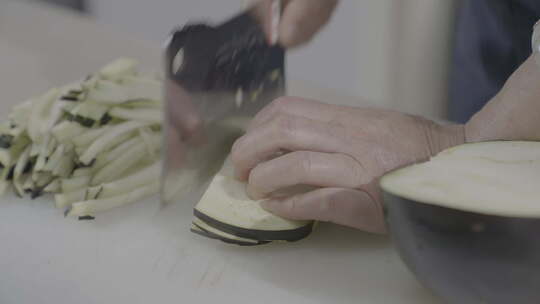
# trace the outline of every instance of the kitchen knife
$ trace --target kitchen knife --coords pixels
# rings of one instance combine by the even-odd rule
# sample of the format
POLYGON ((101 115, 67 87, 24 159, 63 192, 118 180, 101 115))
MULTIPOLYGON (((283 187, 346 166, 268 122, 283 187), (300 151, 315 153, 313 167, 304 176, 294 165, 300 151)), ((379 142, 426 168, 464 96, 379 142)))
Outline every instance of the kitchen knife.
POLYGON ((285 50, 276 44, 280 10, 280 1, 260 1, 246 11, 219 25, 215 26, 203 23, 193 23, 173 32, 166 46, 165 59, 166 78, 164 86, 166 107, 165 112, 165 140, 161 198, 162 204, 185 200, 186 196, 198 190, 203 190, 204 186, 221 166, 235 139, 240 136, 248 121, 260 110, 274 99, 285 94, 285 50), (265 33, 265 28, 271 28, 269 38, 265 33))

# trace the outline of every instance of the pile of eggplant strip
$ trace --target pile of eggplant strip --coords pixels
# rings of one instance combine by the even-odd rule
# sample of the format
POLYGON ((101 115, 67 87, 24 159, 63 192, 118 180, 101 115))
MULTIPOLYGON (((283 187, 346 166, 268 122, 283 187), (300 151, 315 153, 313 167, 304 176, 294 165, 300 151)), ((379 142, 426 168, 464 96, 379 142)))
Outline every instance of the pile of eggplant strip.
POLYGON ((123 57, 111 63, 82 81, 59 88, 54 88, 42 95, 31 99, 14 107, 7 120, 0 125, 0 194, 6 194, 11 188, 18 197, 26 195, 36 198, 47 193, 54 194, 56 206, 65 210, 65 215, 78 217, 82 219, 92 219, 96 213, 134 202, 157 193, 159 188, 162 110, 162 94, 161 81, 156 77, 138 75, 137 62, 123 57))

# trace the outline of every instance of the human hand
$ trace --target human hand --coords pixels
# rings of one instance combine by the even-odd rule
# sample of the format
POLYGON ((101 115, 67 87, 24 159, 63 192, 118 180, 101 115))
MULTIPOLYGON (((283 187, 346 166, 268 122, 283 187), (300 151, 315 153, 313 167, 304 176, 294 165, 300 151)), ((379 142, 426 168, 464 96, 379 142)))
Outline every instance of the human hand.
MULTIPOLYGON (((330 19, 337 5, 338 0, 282 0, 282 13, 280 23, 278 29, 278 41, 283 47, 290 48, 302 45, 310 41, 315 35, 330 19)), ((261 0, 256 4, 257 14, 261 16, 264 21, 264 28, 270 38, 271 35, 270 17, 271 11, 271 0, 261 0)))
POLYGON ((247 189, 248 195, 254 199, 267 199, 262 203, 264 208, 278 215, 291 219, 328 221, 376 233, 382 233, 386 231, 383 215, 381 197, 377 181, 385 172, 425 159, 447 148, 464 142, 463 126, 440 126, 428 120, 392 111, 330 105, 300 98, 284 97, 277 100, 260 112, 253 120, 245 135, 237 140, 232 149, 232 157, 237 177, 248 182, 247 189), (317 190, 284 198, 273 197, 274 192, 295 185, 306 185, 317 186, 317 190))
POLYGON ((169 170, 178 170, 184 167, 184 162, 185 152, 188 146, 199 146, 204 143, 204 136, 203 121, 197 110, 189 93, 177 83, 170 79, 166 79, 164 83, 165 89, 165 120, 166 144, 165 155, 169 170))

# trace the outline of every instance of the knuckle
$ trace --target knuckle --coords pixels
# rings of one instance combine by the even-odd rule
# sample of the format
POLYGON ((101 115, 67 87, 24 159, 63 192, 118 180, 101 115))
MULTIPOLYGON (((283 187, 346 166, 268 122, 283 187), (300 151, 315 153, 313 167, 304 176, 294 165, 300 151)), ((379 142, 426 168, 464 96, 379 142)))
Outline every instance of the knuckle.
POLYGON ((293 117, 286 115, 277 115, 273 120, 273 130, 275 134, 274 135, 280 139, 284 137, 287 138, 294 134, 296 132, 297 126, 295 119, 293 117))
POLYGON ((289 198, 286 204, 284 204, 284 212, 289 216, 294 217, 296 218, 300 216, 299 212, 300 208, 299 207, 300 199, 298 195, 296 195, 289 198))
POLYGON ((290 98, 288 97, 286 97, 282 96, 284 97, 279 97, 274 100, 274 102, 273 100, 269 106, 270 112, 280 113, 281 112, 285 109, 290 102, 290 98))
POLYGON ((343 167, 346 171, 347 174, 350 178, 351 184, 351 188, 358 188, 366 184, 369 177, 365 174, 367 173, 361 163, 352 157, 345 155, 342 160, 343 162, 343 167))
POLYGON ((231 153, 230 154, 231 160, 234 165, 234 166, 238 166, 241 162, 242 158, 242 154, 241 152, 243 151, 242 146, 243 145, 242 143, 243 137, 241 137, 234 143, 231 149, 231 153))
POLYGON ((320 210, 319 211, 321 215, 321 220, 326 221, 335 222, 337 221, 336 216, 338 212, 339 205, 341 200, 338 192, 333 191, 328 193, 324 197, 320 205, 320 210))
POLYGON ((260 168, 264 165, 260 164, 259 164, 249 172, 248 182, 251 187, 255 189, 259 189, 259 186, 264 183, 262 183, 262 181, 264 177, 263 170, 260 168))
POLYGON ((300 151, 302 152, 297 152, 296 156, 297 158, 297 163, 299 166, 299 171, 303 173, 304 175, 308 176, 313 172, 314 162, 314 158, 313 154, 307 151, 300 151))

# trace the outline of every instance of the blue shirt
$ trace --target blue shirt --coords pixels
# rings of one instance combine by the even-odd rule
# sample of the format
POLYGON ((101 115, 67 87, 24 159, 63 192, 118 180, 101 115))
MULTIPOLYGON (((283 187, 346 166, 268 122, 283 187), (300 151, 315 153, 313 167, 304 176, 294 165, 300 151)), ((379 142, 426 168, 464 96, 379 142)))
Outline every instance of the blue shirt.
POLYGON ((459 10, 455 38, 452 71, 450 77, 449 107, 448 111, 450 120, 463 123, 483 107, 491 98, 497 94, 509 77, 531 54, 531 39, 534 25, 540 18, 540 0, 464 0, 459 10))

